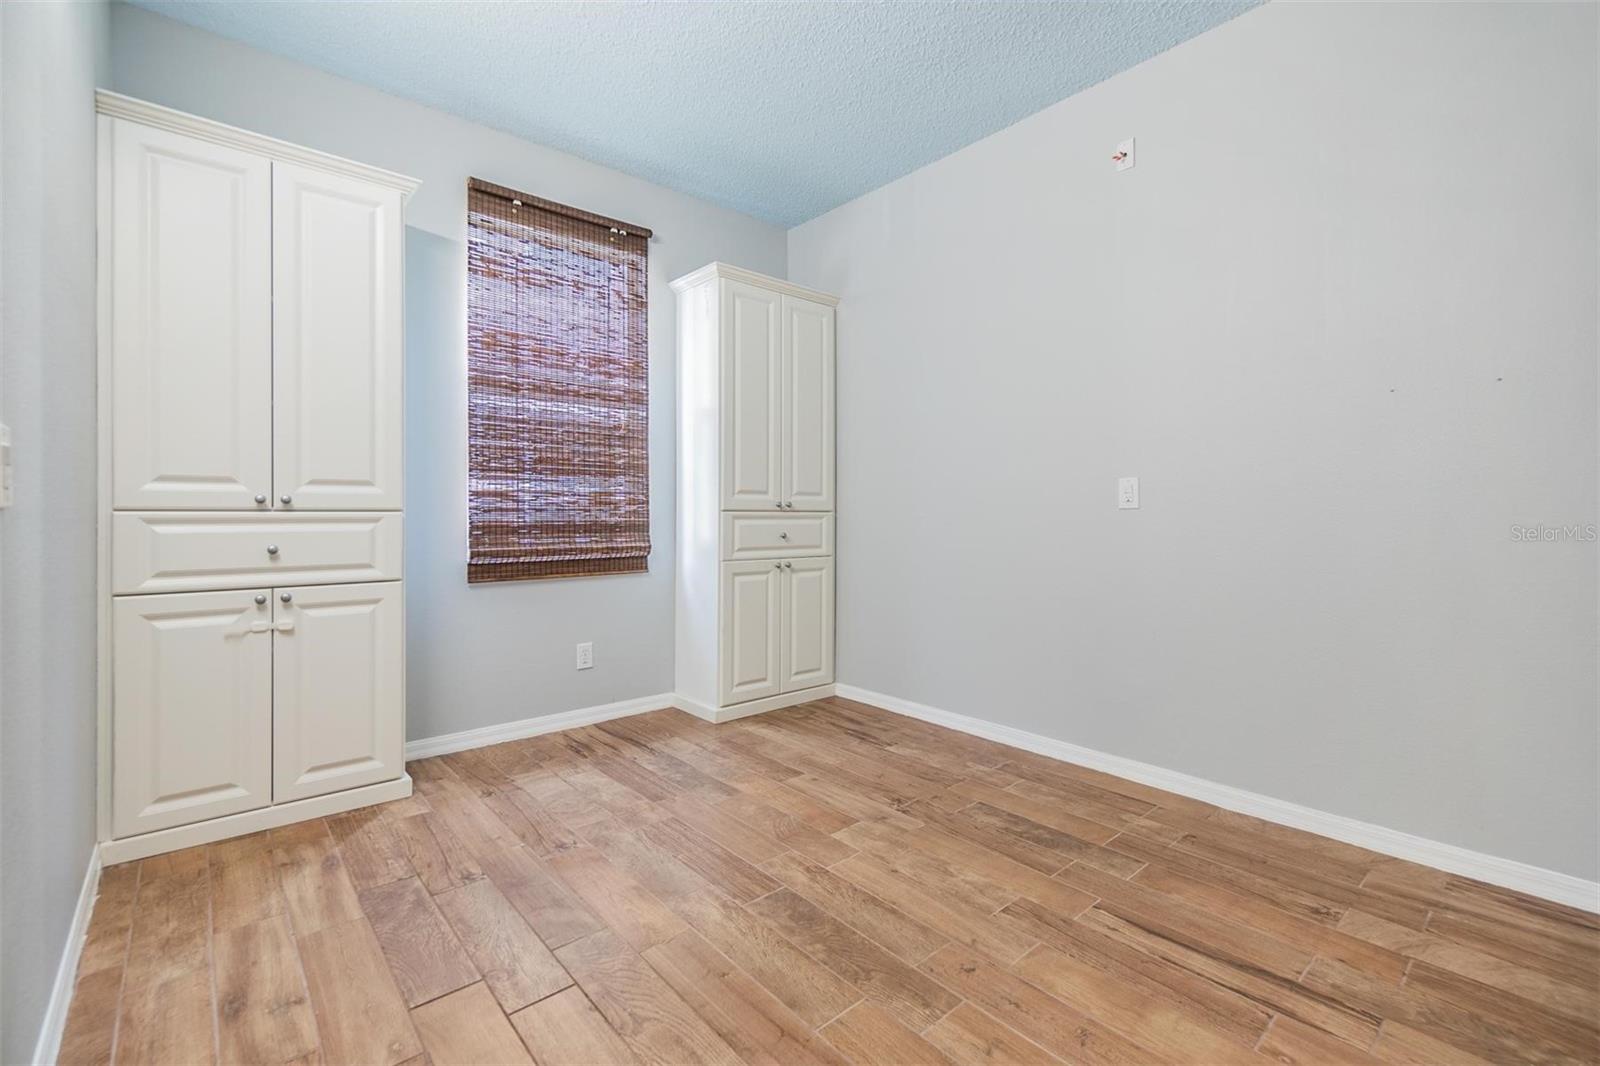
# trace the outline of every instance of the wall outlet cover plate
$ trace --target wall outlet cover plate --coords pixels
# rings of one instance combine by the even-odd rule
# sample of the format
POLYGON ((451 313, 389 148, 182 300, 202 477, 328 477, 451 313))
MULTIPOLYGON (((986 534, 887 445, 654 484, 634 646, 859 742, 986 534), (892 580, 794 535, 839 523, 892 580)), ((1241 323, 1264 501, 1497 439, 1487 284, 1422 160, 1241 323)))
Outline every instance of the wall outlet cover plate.
POLYGON ((1112 157, 1117 173, 1135 167, 1135 138, 1129 138, 1119 143, 1112 157))

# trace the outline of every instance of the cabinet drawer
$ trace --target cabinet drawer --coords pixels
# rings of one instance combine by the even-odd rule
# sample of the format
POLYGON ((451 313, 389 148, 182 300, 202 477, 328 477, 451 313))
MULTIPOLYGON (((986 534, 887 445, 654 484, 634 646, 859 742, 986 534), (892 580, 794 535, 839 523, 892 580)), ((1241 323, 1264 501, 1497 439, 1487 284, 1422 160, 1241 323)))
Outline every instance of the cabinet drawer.
POLYGON ((829 555, 834 551, 834 517, 830 514, 781 514, 761 515, 722 513, 722 558, 728 560, 829 555))
POLYGON ((209 512, 114 513, 112 531, 112 582, 115 595, 277 586, 363 582, 399 579, 402 571, 402 519, 399 514, 293 513, 238 515, 209 512))

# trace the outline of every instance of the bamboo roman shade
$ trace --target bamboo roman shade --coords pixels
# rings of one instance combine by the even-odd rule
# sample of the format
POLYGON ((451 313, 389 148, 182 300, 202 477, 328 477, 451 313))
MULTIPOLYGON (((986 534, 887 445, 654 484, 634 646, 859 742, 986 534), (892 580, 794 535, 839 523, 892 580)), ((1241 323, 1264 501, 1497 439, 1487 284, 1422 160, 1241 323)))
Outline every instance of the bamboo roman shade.
POLYGON ((647 230, 472 179, 468 197, 469 583, 644 571, 649 553, 647 290, 647 230))

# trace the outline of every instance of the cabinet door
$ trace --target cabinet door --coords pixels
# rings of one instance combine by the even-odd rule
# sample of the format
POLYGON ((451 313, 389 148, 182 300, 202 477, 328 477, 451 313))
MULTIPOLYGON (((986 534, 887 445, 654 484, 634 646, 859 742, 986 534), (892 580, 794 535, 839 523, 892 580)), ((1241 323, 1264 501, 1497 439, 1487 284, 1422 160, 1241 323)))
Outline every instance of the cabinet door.
POLYGON ((777 293, 737 282, 723 281, 721 293, 722 405, 721 443, 722 457, 722 507, 726 510, 773 510, 781 504, 783 472, 781 298, 777 293))
POLYGON ((404 735, 402 586, 397 582, 310 587, 275 589, 273 601, 277 630, 274 641, 273 800, 278 804, 396 778, 402 773, 404 735))
POLYGON ((830 557, 792 559, 784 563, 783 597, 782 690, 786 692, 831 683, 834 678, 834 566, 830 557))
POLYGON ((783 571, 780 562, 729 562, 722 566, 720 625, 721 702, 726 705, 778 694, 781 690, 781 591, 783 571))
POLYGON ((783 449, 782 494, 787 506, 799 511, 828 511, 834 509, 834 413, 835 311, 830 306, 784 295, 782 302, 783 328, 783 449))
POLYGON ((115 118, 111 123, 111 417, 117 443, 111 465, 115 508, 255 509, 255 497, 272 491, 271 250, 270 163, 259 156, 115 118))
POLYGON ((286 163, 273 163, 274 500, 277 507, 335 510, 399 510, 402 505, 402 301, 401 196, 399 191, 286 163))
POLYGON ((268 602, 262 590, 124 597, 113 599, 113 719, 112 742, 113 836, 124 837, 264 807, 271 802, 272 730, 272 642, 268 602))

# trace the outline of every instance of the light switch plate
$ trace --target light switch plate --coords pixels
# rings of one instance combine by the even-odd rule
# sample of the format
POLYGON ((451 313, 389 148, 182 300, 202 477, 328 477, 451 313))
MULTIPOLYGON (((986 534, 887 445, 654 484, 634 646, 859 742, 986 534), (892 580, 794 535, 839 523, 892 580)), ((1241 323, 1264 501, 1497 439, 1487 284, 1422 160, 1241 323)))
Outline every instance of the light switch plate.
POLYGON ((584 642, 576 644, 576 670, 583 670, 592 669, 594 664, 593 655, 593 642, 584 642))
POLYGON ((11 442, 11 433, 8 426, 0 423, 0 508, 9 508, 13 501, 13 468, 11 442))
POLYGON ((1119 479, 1118 486, 1118 509, 1139 509, 1139 489, 1137 477, 1124 477, 1119 479))

